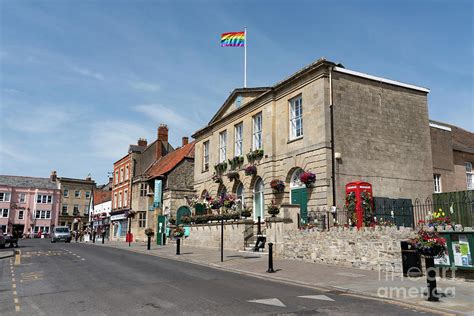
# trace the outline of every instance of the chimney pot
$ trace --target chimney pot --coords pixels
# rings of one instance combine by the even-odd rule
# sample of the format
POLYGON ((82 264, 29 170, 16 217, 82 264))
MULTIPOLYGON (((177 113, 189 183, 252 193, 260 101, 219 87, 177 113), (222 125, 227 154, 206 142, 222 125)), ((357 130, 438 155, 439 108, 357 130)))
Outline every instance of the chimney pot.
POLYGON ((50 181, 55 182, 57 179, 57 174, 55 170, 53 170, 52 172, 51 170, 50 181))
POLYGON ((187 137, 182 137, 182 145, 183 147, 188 144, 189 140, 189 138, 187 137))
POLYGON ((138 146, 145 147, 147 146, 147 140, 144 138, 139 138, 137 144, 138 146))

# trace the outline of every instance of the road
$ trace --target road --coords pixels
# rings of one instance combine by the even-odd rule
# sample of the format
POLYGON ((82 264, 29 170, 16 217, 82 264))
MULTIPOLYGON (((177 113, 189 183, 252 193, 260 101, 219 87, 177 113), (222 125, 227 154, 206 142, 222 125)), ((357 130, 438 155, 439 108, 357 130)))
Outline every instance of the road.
POLYGON ((0 259, 0 315, 194 315, 303 314, 307 315, 320 314, 353 314, 404 315, 427 314, 422 311, 417 311, 376 300, 371 300, 333 292, 323 292, 303 287, 270 281, 193 264, 111 248, 79 243, 58 243, 52 244, 47 240, 34 239, 21 241, 21 264, 15 265, 12 259, 0 259))

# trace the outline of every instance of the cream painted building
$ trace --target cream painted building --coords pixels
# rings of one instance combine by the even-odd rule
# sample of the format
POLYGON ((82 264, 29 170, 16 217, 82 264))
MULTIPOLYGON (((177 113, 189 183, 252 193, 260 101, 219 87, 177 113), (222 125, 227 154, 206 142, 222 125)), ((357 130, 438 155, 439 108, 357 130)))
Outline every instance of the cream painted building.
POLYGON ((196 139, 195 154, 194 188, 202 197, 207 193, 213 196, 226 192, 232 192, 243 198, 245 204, 253 209, 253 218, 266 217, 266 206, 273 200, 277 205, 299 204, 302 223, 306 220, 307 212, 320 207, 343 206, 345 199, 345 184, 354 181, 366 181, 372 183, 375 197, 416 199, 429 197, 432 192, 432 163, 427 99, 428 89, 349 70, 324 59, 320 59, 271 87, 235 89, 207 125, 192 136, 196 139), (244 162, 235 168, 239 178, 231 181, 227 176, 231 166, 215 175, 215 165, 232 159, 237 156, 244 156, 244 162), (316 180, 312 188, 306 188, 299 180, 299 176, 304 170, 316 174, 316 180), (275 179, 283 181, 285 186, 284 193, 274 193, 269 183, 275 179), (263 149, 263 156, 251 164, 246 157, 249 152, 263 149), (256 175, 245 175, 244 168, 252 164, 258 169, 256 175), (334 108, 331 122, 330 104, 334 108))

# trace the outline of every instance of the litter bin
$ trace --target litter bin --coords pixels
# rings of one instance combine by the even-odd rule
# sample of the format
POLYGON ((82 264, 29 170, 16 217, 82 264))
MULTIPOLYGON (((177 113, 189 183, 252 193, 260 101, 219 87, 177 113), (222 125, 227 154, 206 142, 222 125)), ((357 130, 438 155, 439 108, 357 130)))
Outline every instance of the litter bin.
POLYGON ((411 244, 408 243, 408 241, 401 241, 402 266, 403 272, 404 277, 415 277, 422 276, 422 272, 421 261, 420 255, 417 253, 415 249, 411 249, 411 244))

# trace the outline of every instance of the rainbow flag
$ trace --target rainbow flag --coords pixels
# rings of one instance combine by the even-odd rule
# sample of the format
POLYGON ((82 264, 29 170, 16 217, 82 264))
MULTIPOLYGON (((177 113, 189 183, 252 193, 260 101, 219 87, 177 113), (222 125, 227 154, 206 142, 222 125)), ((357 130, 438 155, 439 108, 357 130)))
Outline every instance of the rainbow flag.
POLYGON ((227 47, 225 46, 236 47, 244 47, 245 45, 245 32, 241 31, 243 32, 233 32, 223 33, 221 36, 221 47, 227 47))

